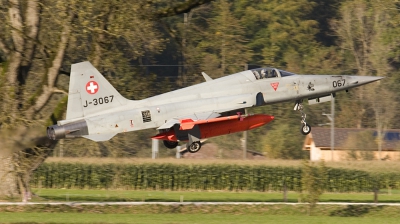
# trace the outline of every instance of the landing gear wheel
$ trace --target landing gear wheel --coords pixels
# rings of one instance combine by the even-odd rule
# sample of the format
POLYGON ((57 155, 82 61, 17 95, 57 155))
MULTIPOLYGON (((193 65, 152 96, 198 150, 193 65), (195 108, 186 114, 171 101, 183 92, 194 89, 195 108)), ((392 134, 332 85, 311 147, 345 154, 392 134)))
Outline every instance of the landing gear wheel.
POLYGON ((163 140, 163 142, 164 146, 170 149, 173 149, 177 147, 178 143, 178 142, 163 140))
POLYGON ((304 123, 301 128, 301 133, 304 135, 308 135, 311 131, 311 126, 309 124, 305 123, 304 123))
POLYGON ((311 126, 306 123, 306 115, 303 111, 304 109, 303 105, 302 100, 298 101, 297 101, 295 106, 294 109, 295 110, 300 111, 301 115, 301 133, 304 135, 308 135, 311 131, 311 126))
POLYGON ((187 150, 191 153, 195 153, 198 152, 201 148, 201 142, 199 141, 195 141, 197 142, 194 142, 191 144, 187 146, 187 150))

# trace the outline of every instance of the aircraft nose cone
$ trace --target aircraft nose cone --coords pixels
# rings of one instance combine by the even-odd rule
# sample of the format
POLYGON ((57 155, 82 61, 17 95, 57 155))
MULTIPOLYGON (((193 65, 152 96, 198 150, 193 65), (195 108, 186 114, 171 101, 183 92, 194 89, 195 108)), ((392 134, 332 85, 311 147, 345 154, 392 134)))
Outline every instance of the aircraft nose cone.
POLYGON ((377 81, 381 80, 382 79, 386 77, 374 76, 353 76, 350 85, 362 85, 377 81))

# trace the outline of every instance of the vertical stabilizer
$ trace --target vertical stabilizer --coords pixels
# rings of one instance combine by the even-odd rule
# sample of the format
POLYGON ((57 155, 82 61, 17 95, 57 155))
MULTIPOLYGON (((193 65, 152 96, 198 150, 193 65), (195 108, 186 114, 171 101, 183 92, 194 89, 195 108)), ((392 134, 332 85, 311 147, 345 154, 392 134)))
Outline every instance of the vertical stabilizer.
POLYGON ((87 61, 75 64, 72 64, 71 69, 67 110, 66 119, 68 120, 83 117, 120 106, 127 105, 128 100, 121 95, 103 76, 90 62, 87 61))

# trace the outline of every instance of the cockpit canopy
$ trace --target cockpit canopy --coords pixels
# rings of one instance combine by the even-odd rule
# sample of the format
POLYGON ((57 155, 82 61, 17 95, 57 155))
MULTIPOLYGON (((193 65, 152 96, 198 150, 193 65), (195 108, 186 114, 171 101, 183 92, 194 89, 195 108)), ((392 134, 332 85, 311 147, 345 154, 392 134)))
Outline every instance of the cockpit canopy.
POLYGON ((265 67, 267 68, 261 68, 253 69, 251 70, 257 80, 260 79, 269 78, 282 77, 296 75, 296 74, 282 70, 280 70, 275 68, 271 68, 265 67))

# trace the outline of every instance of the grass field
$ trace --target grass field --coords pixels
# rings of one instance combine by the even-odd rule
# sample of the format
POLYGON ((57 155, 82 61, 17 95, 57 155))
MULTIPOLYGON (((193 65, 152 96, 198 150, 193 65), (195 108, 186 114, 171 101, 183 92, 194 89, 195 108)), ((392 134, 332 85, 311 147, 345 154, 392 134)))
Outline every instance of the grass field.
MULTIPOLYGON (((205 191, 161 191, 105 190, 86 190, 64 189, 34 189, 33 192, 39 197, 34 197, 32 201, 100 201, 98 202, 114 201, 118 202, 125 201, 167 202, 178 202, 182 200, 185 202, 246 202, 283 202, 283 192, 236 192, 214 191, 209 192, 205 191)), ((321 197, 321 202, 373 202, 373 193, 324 193, 321 197)), ((386 193, 379 194, 378 198, 379 202, 400 202, 400 192, 396 191, 392 191, 390 195, 386 193)), ((287 197, 287 202, 298 202, 300 197, 299 193, 293 192, 288 192, 287 197)))
MULTIPOLYGON (((337 205, 319 205, 308 215, 308 205, 296 205, 168 205, 113 206, 109 205, 72 206, 62 205, 57 206, 43 205, 21 206, 0 206, 0 223, 157 223, 216 223, 220 224, 231 223, 339 223, 361 223, 365 224, 374 223, 399 223, 400 217, 400 206, 390 206, 356 205, 351 206, 337 205)), ((32 189, 36 196, 31 200, 44 202, 53 201, 67 201, 72 202, 95 201, 101 202, 122 201, 140 201, 155 202, 159 201, 176 202, 182 201, 187 202, 201 202, 205 201, 218 202, 283 202, 283 192, 236 192, 214 191, 159 191, 103 190, 51 189, 32 189)), ((234 163, 240 165, 296 166, 301 166, 301 161, 269 160, 193 160, 159 159, 155 160, 145 159, 108 159, 56 158, 49 158, 45 162, 64 162, 73 163, 78 162, 102 164, 111 163, 152 163, 207 164, 234 163)), ((393 162, 382 162, 374 161, 364 162, 352 161, 350 162, 333 163, 327 162, 328 167, 355 169, 369 171, 386 172, 400 170, 400 164, 393 162)), ((373 193, 326 193, 321 196, 321 202, 373 202, 373 193)), ((391 202, 400 202, 400 192, 394 190, 389 193, 382 191, 378 198, 380 203, 391 202)), ((287 192, 287 202, 299 202, 300 195, 295 192, 287 192)))
POLYGON ((175 206, 153 205, 130 206, 51 206, 41 205, 43 206, 0 206, 0 215, 1 223, 216 223, 220 224, 231 223, 345 223, 361 223, 365 224, 374 223, 398 223, 400 216, 399 207, 379 206, 329 206, 331 205, 317 206, 310 217, 308 214, 308 206, 304 205, 249 205, 245 206, 233 205, 205 205, 199 206, 195 205, 175 206))
MULTIPOLYGON (((171 224, 190 223, 224 224, 229 223, 333 223, 361 223, 365 224, 374 223, 398 223, 400 219, 400 206, 352 205, 348 206, 342 205, 317 205, 309 217, 309 206, 304 204, 290 205, 280 204, 276 205, 155 205, 50 205, 36 205, 20 206, 14 205, 0 206, 0 223, 156 223, 167 223, 171 224)), ((154 201, 167 201, 178 202, 182 199, 186 202, 216 201, 227 202, 232 201, 255 202, 259 201, 282 202, 283 194, 279 192, 273 192, 263 193, 259 192, 187 191, 180 192, 176 191, 137 191, 115 190, 82 190, 60 189, 33 189, 36 195, 32 201, 40 201, 44 202, 55 201, 67 201, 71 202, 88 201, 154 201)), ((320 201, 333 202, 337 201, 352 202, 373 202, 373 195, 360 193, 348 194, 323 194, 320 201)), ((385 194, 379 194, 379 202, 400 202, 400 192, 394 191, 391 195, 385 194)), ((288 202, 298 202, 299 194, 294 192, 288 192, 288 202)))
POLYGON ((162 224, 167 223, 171 224, 190 223, 194 224, 198 223, 217 224, 240 223, 246 224, 257 223, 281 223, 312 224, 317 223, 336 224, 356 224, 360 223, 367 224, 384 223, 389 224, 393 223, 394 224, 399 222, 399 218, 381 217, 337 217, 315 216, 281 215, 241 215, 219 214, 133 214, 98 214, 44 213, 0 213, 1 217, 2 223, 84 223, 145 223, 162 224))

